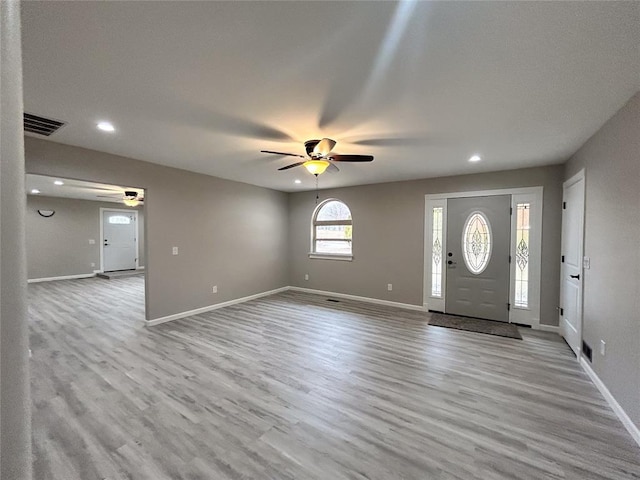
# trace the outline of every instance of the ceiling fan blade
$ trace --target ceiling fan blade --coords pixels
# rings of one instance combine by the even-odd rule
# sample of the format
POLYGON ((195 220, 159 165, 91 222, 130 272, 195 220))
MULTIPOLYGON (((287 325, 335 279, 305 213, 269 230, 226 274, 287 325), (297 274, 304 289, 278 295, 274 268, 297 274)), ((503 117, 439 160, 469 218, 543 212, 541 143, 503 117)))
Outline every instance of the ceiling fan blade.
POLYGON ((284 167, 279 168, 278 170, 281 171, 296 167, 302 165, 307 162, 296 162, 298 163, 291 164, 284 167))
POLYGON ((333 163, 330 163, 328 167, 327 166, 327 171, 331 171, 338 172, 341 170, 333 163))
POLYGON ((199 126, 204 126, 218 130, 232 135, 281 142, 290 142, 295 140, 285 132, 266 124, 236 116, 207 110, 198 105, 190 107, 189 111, 193 111, 197 108, 196 118, 190 120, 195 120, 199 126))
POLYGON ((349 155, 333 154, 328 157, 332 161, 353 162, 369 162, 373 161, 374 157, 370 155, 349 155))
POLYGON ((319 154, 323 156, 327 156, 329 154, 336 144, 336 141, 328 138, 324 138, 314 147, 313 152, 315 154, 319 154))
POLYGON ((117 193, 121 192, 118 187, 106 187, 92 186, 78 185, 74 185, 73 188, 80 189, 90 190, 95 191, 97 190, 102 191, 117 193))
POLYGON ((351 142, 351 143, 359 145, 371 146, 394 147, 419 146, 428 144, 428 139, 415 137, 388 137, 384 138, 379 138, 367 139, 351 142))
POLYGON ((288 156, 292 156, 302 158, 306 158, 306 157, 302 155, 289 153, 272 151, 268 151, 262 150, 261 153, 265 153, 277 155, 288 156))

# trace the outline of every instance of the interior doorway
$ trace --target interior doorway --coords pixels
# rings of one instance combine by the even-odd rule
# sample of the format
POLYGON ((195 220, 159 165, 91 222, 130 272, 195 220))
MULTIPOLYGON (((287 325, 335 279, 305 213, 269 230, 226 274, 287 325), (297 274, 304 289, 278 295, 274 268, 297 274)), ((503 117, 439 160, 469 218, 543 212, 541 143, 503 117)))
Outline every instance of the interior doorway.
MULTIPOLYGON (((26 229, 28 283, 44 283, 37 291, 57 288, 55 281, 77 280, 78 288, 96 288, 103 285, 106 297, 119 284, 126 285, 132 304, 139 302, 133 309, 146 306, 146 221, 145 192, 143 188, 32 174, 26 174, 27 196, 26 229)), ((135 321, 144 322, 145 314, 135 321)), ((113 298, 114 305, 123 299, 113 298)))

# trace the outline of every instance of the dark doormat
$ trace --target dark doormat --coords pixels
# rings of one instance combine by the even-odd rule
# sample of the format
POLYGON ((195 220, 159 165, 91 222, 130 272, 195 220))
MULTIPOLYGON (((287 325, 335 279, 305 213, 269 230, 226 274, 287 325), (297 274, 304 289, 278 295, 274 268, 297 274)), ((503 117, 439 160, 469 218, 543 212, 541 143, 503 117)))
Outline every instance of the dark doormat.
POLYGON ((129 277, 136 276, 143 276, 145 271, 139 270, 125 270, 123 271, 118 271, 99 273, 98 272, 97 277, 110 280, 112 279, 129 277))
POLYGON ((523 340, 516 326, 510 323, 449 315, 431 312, 430 325, 455 329, 473 332, 512 338, 523 340))

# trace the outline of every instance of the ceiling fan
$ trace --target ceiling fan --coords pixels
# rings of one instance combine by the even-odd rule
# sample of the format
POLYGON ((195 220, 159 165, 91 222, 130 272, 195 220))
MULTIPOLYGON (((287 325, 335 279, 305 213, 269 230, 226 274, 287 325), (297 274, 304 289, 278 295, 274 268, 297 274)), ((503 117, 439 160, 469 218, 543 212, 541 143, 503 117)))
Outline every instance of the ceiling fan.
POLYGON ((299 166, 303 166, 311 173, 316 176, 321 174, 329 168, 339 171, 337 166, 332 162, 369 162, 373 161, 374 157, 370 155, 348 155, 332 153, 332 150, 337 142, 328 138, 324 138, 321 140, 309 140, 304 143, 306 151, 306 156, 298 154, 262 150, 261 153, 299 157, 305 160, 282 167, 277 170, 281 171, 299 166))
POLYGON ((121 198, 123 203, 128 206, 134 207, 138 205, 142 202, 144 202, 144 197, 138 194, 138 192, 132 190, 128 192, 128 190, 123 193, 119 192, 115 192, 110 195, 97 195, 97 197, 108 198, 112 198, 117 197, 121 198))

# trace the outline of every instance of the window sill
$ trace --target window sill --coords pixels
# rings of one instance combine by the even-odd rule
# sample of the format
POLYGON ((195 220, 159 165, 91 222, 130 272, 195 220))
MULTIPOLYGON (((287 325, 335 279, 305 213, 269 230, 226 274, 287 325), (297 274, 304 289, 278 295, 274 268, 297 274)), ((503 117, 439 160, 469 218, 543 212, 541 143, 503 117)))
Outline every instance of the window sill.
POLYGON ((315 253, 311 252, 308 255, 310 259, 336 260, 341 261, 352 261, 354 255, 342 254, 315 253))

